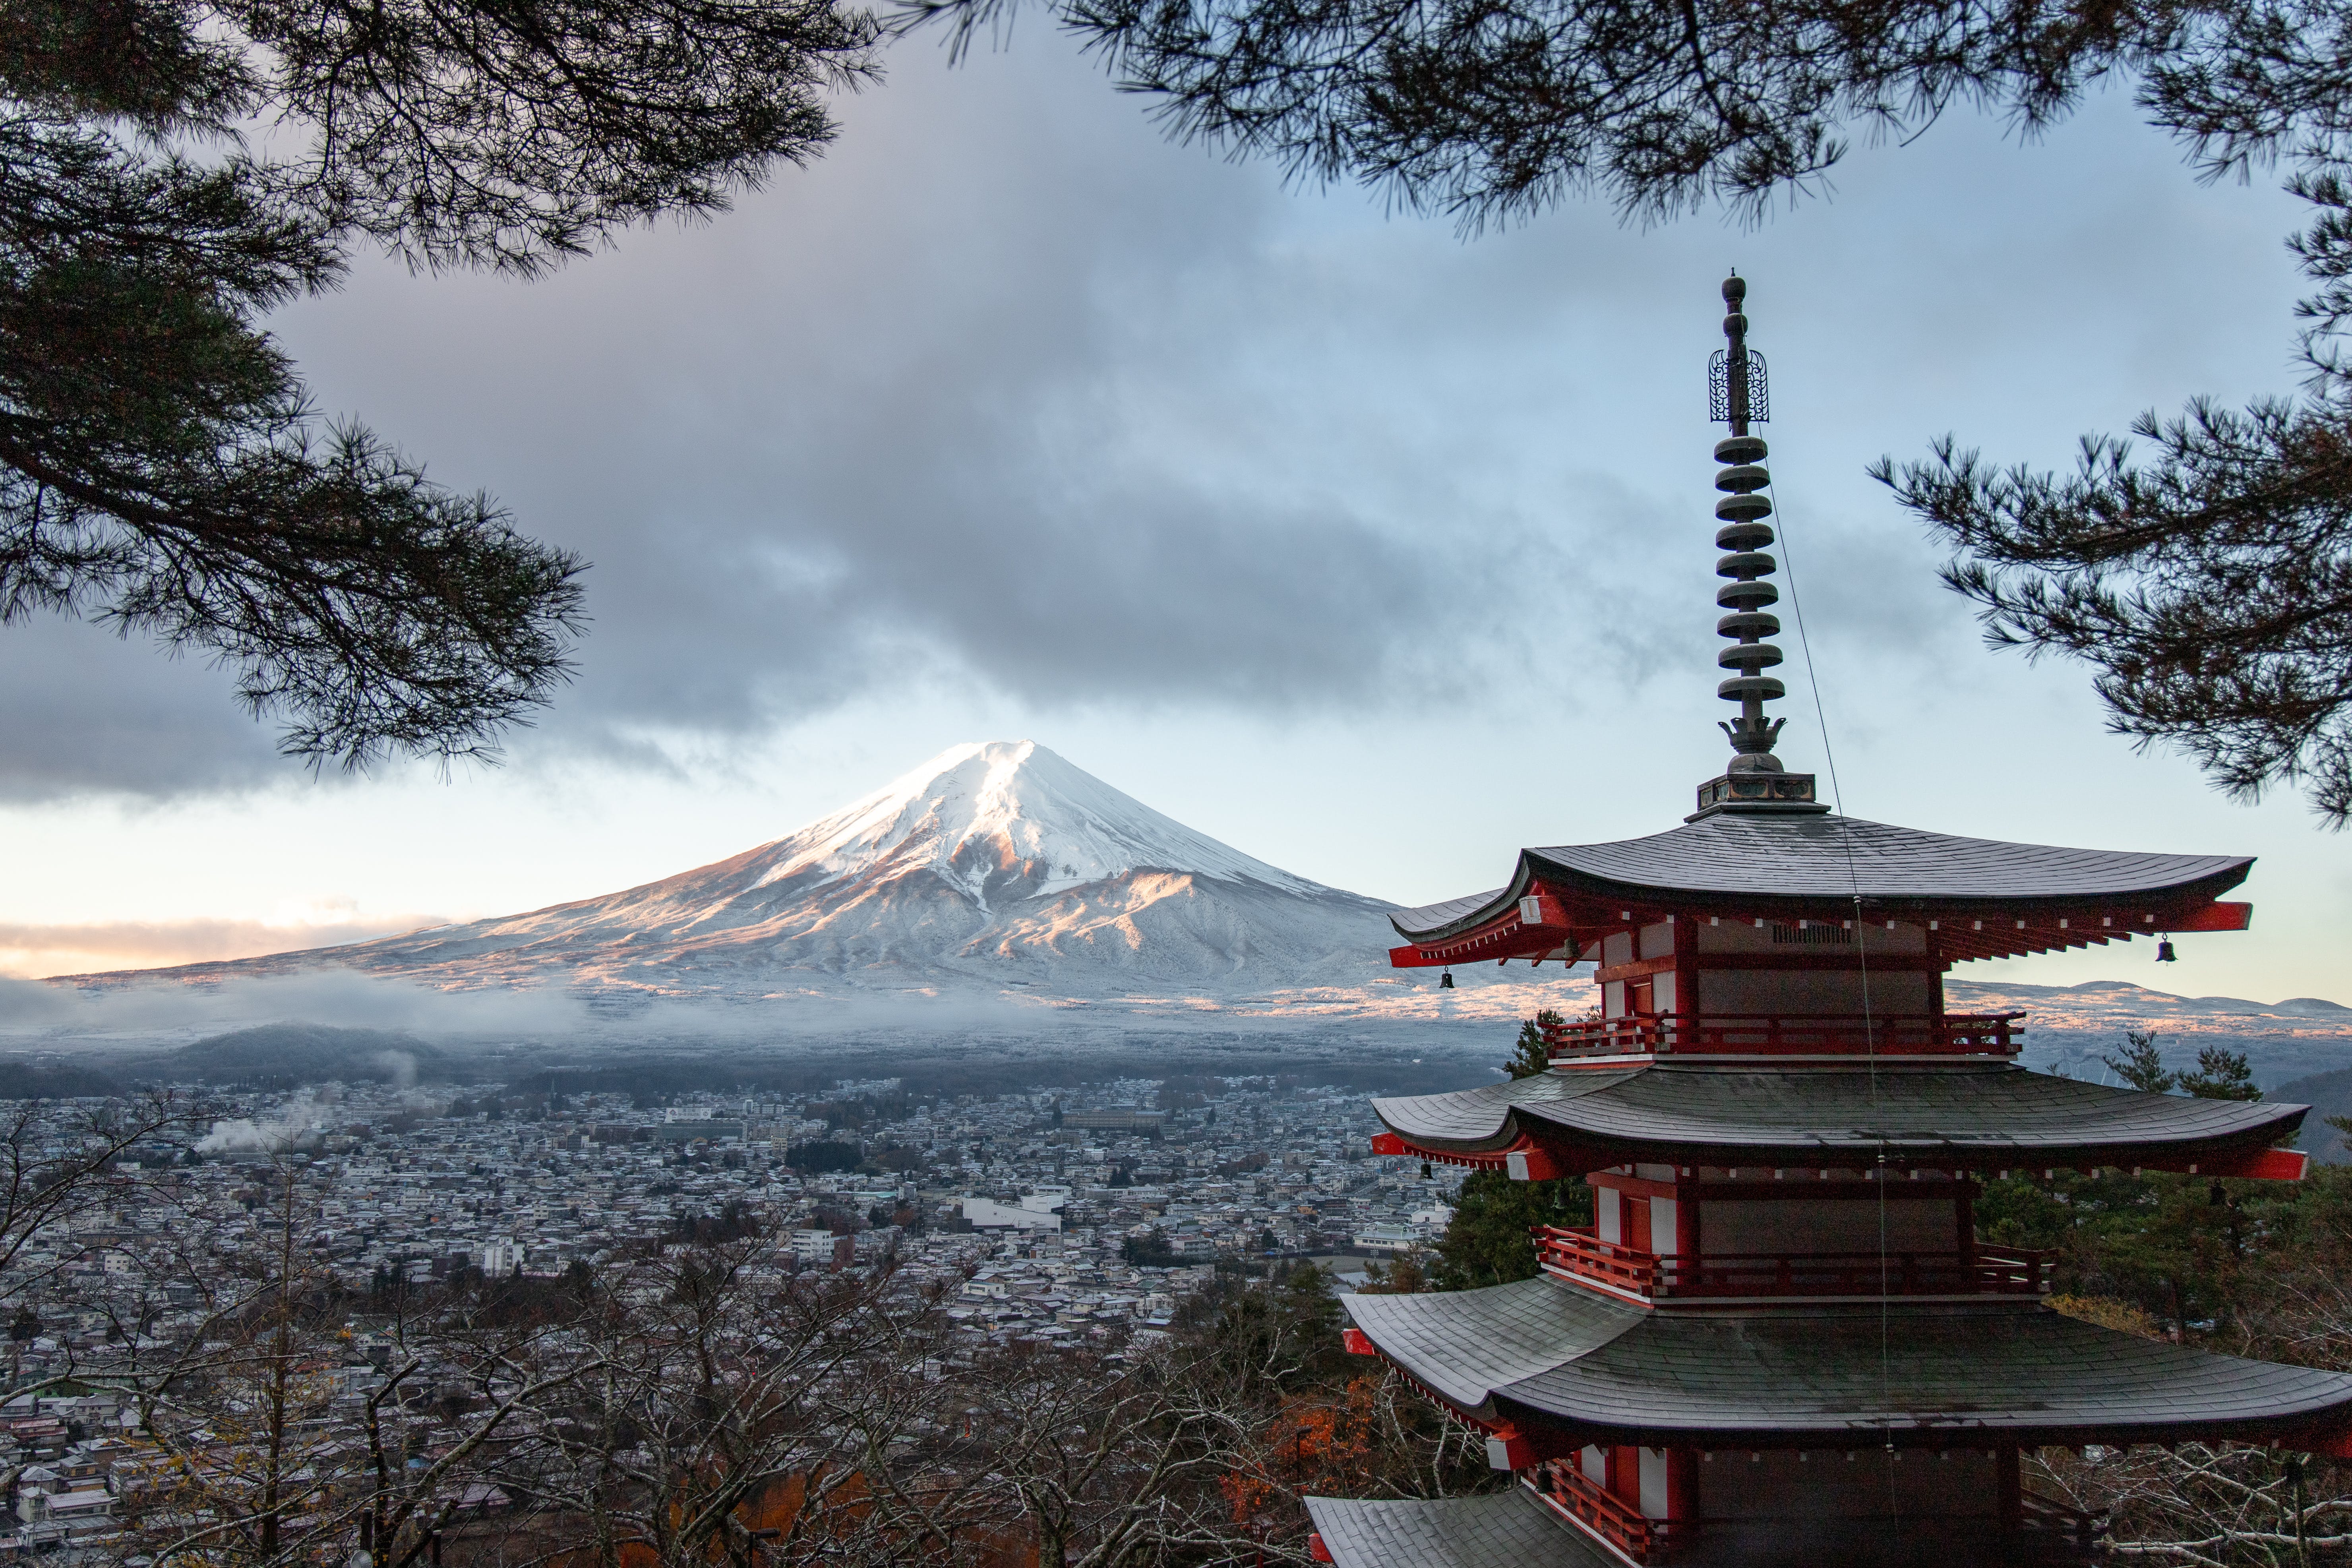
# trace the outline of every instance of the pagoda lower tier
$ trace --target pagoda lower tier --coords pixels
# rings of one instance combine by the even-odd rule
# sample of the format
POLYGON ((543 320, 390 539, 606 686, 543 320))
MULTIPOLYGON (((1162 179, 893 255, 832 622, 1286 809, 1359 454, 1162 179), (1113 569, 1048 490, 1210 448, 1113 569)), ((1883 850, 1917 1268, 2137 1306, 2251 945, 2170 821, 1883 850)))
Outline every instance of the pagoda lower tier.
POLYGON ((1524 1483, 1504 1499, 1383 1507, 1319 1501, 1326 1554, 1360 1568, 1483 1563, 1735 1565, 2088 1562, 2095 1524, 2026 1489, 2021 1456, 2042 1446, 2241 1440, 2352 1455, 2352 1375, 2222 1357, 2093 1326, 2048 1309, 2048 1258, 1979 1239, 1973 1216, 1985 1174, 2107 1167, 2291 1180, 2306 1162, 2287 1149, 2305 1107, 2148 1094, 2061 1079, 1979 1057, 1775 1062, 1713 1058, 1570 1064, 1511 1082, 1449 1095, 1378 1100, 1378 1152, 1507 1171, 1520 1180, 1583 1176, 1594 1192, 1593 1224, 1537 1231, 1539 1278, 1471 1292, 1348 1298, 1349 1348, 1381 1357, 1458 1419, 1486 1433, 1490 1461, 1524 1483), (1542 1551, 1504 1552, 1533 1521, 1542 1551), (1410 1547, 1416 1530, 1444 1548, 1410 1547))
POLYGON ((1568 1523, 1532 1485, 1518 1485, 1496 1493, 1432 1500, 1366 1500, 1310 1497, 1305 1500, 1315 1531, 1318 1560, 1347 1568, 1390 1568, 1396 1564, 1413 1564, 1417 1568, 1608 1568, 1616 1560, 1568 1523))
POLYGON ((1690 1450, 2000 1449, 2021 1446, 2277 1440, 2307 1450, 2335 1450, 2352 1431, 2352 1375, 2212 1354, 2076 1321, 2036 1300, 1921 1301, 1896 1298, 1837 1306, 1754 1303, 1674 1310, 1646 1310, 1551 1276, 1475 1290, 1344 1299, 1358 1340, 1457 1415, 1503 1436, 1498 1457, 1528 1462, 1572 1456, 1591 1446, 1690 1450))
POLYGON ((1584 1176, 1596 1200, 1591 1226, 1538 1229, 1539 1278, 1484 1290, 1348 1299, 1349 1348, 1382 1358, 1454 1416, 1486 1433, 1491 1462, 1526 1483, 1508 1503, 1444 1513, 1446 1550, 1414 1555, 1395 1545, 1410 1514, 1335 1512, 1325 1547, 1371 1568, 1406 1563, 1811 1563, 2085 1562, 2094 1525, 2023 1488, 2021 1456, 2042 1446, 2240 1440, 2352 1453, 2352 1376, 2213 1355, 2088 1325, 2049 1310, 2047 1258, 1980 1240, 1973 1218, 1981 1176, 2019 1170, 2125 1168, 2233 1177, 2296 1178, 2305 1156, 2275 1146, 2297 1132, 2305 1107, 2147 1094, 2035 1073, 1993 1058, 1917 1056, 1783 1063, 1712 1057, 1557 1064, 1549 1072, 1451 1095, 1377 1100, 1379 1152, 1507 1171, 1520 1180, 1584 1176), (1496 1556, 1489 1537, 1538 1516, 1554 1527, 1548 1555, 1496 1556))
POLYGON ((1751 1303, 1666 1310, 1612 1299, 1580 1281, 1549 1276, 1468 1292, 1346 1298, 1351 1348, 1380 1356, 1454 1417, 1486 1433, 1490 1463, 1522 1479, 1525 1497, 1414 1524, 1407 1503, 1374 1519, 1326 1501, 1316 1517, 1328 1559, 1374 1568, 1396 1564, 1626 1563, 1717 1565, 2080 1563, 2090 1560, 2096 1524, 2023 1488, 2021 1456, 2039 1447, 2236 1440, 2338 1454, 2352 1452, 2352 1375, 2209 1353, 2081 1322, 2032 1300, 1751 1303), (1497 1542, 1527 1536, 1538 1516, 1554 1528, 1543 1550, 1507 1555, 1497 1542), (1413 1553, 1399 1545, 1417 1530, 1435 1531, 1446 1548, 1413 1553))
POLYGON ((1368 1500, 1307 1497, 1314 1559, 1341 1568, 1622 1568, 1631 1561, 1713 1568, 2076 1568, 2099 1557, 2086 1520, 2022 1491, 2012 1518, 1952 1514, 1933 1500, 1969 1486, 1992 1496, 2003 1461, 1947 1449, 1924 1462, 1917 1454, 1717 1454, 1701 1461, 1702 1473, 1714 1479, 1718 1510, 1744 1512, 1678 1544, 1626 1542, 1638 1558, 1579 1521, 1596 1508, 1590 1496, 1571 1496, 1555 1476, 1535 1473, 1498 1492, 1427 1500, 1368 1500), (1889 1506, 1890 1498, 1924 1504, 1905 1512, 1889 1506))
POLYGON ((2038 1073, 2001 1062, 1911 1057, 1872 1061, 1851 1058, 1811 1065, 1728 1063, 1701 1058, 1615 1066, 1577 1066, 1453 1094, 1373 1100, 1386 1131, 1374 1150, 1546 1179, 1631 1163, 1763 1175, 1801 1168, 1971 1171, 2123 1168, 2250 1177, 2299 1179, 2307 1163, 2303 1155, 2275 1147, 2296 1133, 2307 1107, 2147 1094, 2038 1073))

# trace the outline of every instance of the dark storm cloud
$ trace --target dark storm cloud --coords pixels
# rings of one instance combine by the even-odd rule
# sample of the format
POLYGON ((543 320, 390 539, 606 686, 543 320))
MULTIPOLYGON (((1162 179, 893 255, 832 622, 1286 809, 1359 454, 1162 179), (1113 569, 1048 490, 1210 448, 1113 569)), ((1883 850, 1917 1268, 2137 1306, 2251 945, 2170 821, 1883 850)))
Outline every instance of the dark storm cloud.
MULTIPOLYGON (((362 268, 345 294, 291 310, 278 324, 329 409, 358 411, 457 488, 495 490, 526 528, 594 561, 581 679, 513 750, 520 765, 665 765, 667 742, 752 737, 896 687, 1003 694, 1032 705, 1161 705, 1365 715, 1436 697, 1624 705, 1656 679, 1713 683, 1712 578, 1702 371, 1719 337, 1713 289, 1729 258, 1757 277, 1758 335, 1774 367, 1776 458, 1816 646, 1856 695, 1908 698, 1966 613, 1934 580, 1937 554, 1860 470, 1955 426, 2000 455, 2062 461, 2074 435, 2203 388, 2207 345, 2292 331, 2276 289, 2149 330, 2134 300, 2277 263, 2270 207, 2250 231, 2214 222, 2185 245, 2177 209, 2246 199, 2196 188, 2127 112, 2100 111, 2030 154, 1957 122, 1912 149, 1855 160, 1840 197, 1743 235, 1703 218, 1641 234, 1591 210, 1466 246, 1442 223, 1382 219, 1356 199, 1285 191, 1272 173, 1175 148, 1057 39, 1039 35, 952 74, 919 44, 883 87, 849 105, 835 152, 702 229, 644 232, 538 286, 362 268), (2114 253, 2136 256, 2135 290, 2088 288, 2068 268, 2114 253), (2114 354, 2053 362, 2052 347, 2105 331, 2114 354)), ((103 788, 163 796, 293 776, 211 673, 76 636, 8 631, 0 654, 39 678, 0 693, 0 791, 24 799, 103 788)))
MULTIPOLYGON (((582 676, 516 757, 589 750, 613 761, 658 762, 646 737, 753 735, 896 683, 940 683, 1039 703, 1178 703, 1328 710, 1459 689, 1525 645, 1514 582, 1557 566, 1497 503, 1451 488, 1444 408, 1372 341, 1351 370, 1347 317, 1364 279, 1339 276, 1271 174, 1166 146, 1141 115, 1050 37, 952 73, 919 45, 883 88, 847 106, 845 134, 830 157, 702 229, 644 232, 536 287, 363 266, 344 294, 296 307, 276 323, 329 409, 357 411, 457 488, 489 487, 530 530, 594 561, 582 676)), ((225 700, 225 682, 123 649, 56 679, 0 741, 0 787, 19 799, 108 788, 156 796, 233 787, 296 771, 225 700)))
MULTIPOLYGON (((673 298, 605 343, 579 378, 629 408, 611 440, 635 448, 627 471, 532 475, 530 514, 581 520, 594 531, 578 542, 598 561, 590 679, 554 723, 562 739, 646 725, 755 731, 906 680, 959 679, 1034 702, 1365 704, 1461 680, 1460 649, 1512 644, 1509 580, 1532 546, 1411 468, 1411 444, 1335 459, 1355 438, 1375 447, 1392 410, 1377 399, 1318 407, 1314 378, 1263 359, 1295 342, 1297 271, 1267 254, 1284 200, 1262 177, 1168 149, 1091 76, 1006 60, 943 79, 919 58, 882 96, 858 106, 841 150, 808 184, 724 223, 709 279, 737 317, 725 333, 673 298), (908 122, 988 126, 963 141, 910 134, 908 122), (1413 506, 1415 489, 1445 507, 1432 516, 1413 506)), ((563 283, 643 298, 617 266, 563 283)), ((613 420, 583 399, 563 420, 613 420)))
POLYGON ((235 703, 232 680, 199 660, 170 658, 145 637, 122 639, 101 628, 53 616, 38 616, 0 629, 0 800, 46 799, 99 791, 163 796, 243 788, 285 775, 295 767, 276 753, 270 732, 254 724, 235 703))

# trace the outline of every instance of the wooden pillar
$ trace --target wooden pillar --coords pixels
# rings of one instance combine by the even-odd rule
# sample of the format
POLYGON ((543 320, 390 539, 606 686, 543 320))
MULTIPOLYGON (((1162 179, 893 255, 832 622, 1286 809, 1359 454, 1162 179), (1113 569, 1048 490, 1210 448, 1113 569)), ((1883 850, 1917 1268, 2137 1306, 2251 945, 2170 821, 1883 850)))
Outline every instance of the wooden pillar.
POLYGON ((1696 1020, 1699 1015, 1697 953, 1700 921, 1697 918, 1678 916, 1674 919, 1675 995, 1674 1016, 1684 1020, 1696 1020))
POLYGON ((1678 1525, 1687 1526, 1697 1518, 1699 1506, 1698 1490, 1699 1468, 1696 1451, 1688 1448, 1668 1449, 1668 1519, 1678 1525))
POLYGON ((2003 1530, 2015 1531, 2022 1528, 2021 1471, 2020 1449, 2012 1446, 1997 1449, 1999 1504, 1999 1516, 2003 1530))

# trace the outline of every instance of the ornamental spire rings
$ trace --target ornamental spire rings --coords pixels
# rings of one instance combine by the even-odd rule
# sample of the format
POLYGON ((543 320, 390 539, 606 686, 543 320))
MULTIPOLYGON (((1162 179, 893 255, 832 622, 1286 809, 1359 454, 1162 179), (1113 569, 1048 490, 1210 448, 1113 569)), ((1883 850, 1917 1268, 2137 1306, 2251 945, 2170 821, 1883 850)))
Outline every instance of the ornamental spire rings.
POLYGON ((1729 674, 1718 683, 1718 697, 1741 704, 1738 717, 1721 725, 1734 750, 1724 776, 1700 787, 1699 813, 1763 805, 1767 809, 1815 811, 1811 775, 1789 774, 1772 752, 1785 720, 1766 717, 1764 703, 1786 697, 1783 681, 1764 672, 1783 663, 1782 649, 1766 639, 1780 634, 1780 623, 1766 607, 1778 603, 1778 589, 1767 580, 1779 567, 1766 549, 1776 538, 1767 520, 1773 512, 1766 442, 1749 429, 1768 417, 1768 392, 1764 359, 1747 346, 1746 281, 1734 273, 1722 286, 1727 346, 1714 356, 1709 367, 1711 417, 1732 427, 1730 437, 1716 445, 1718 531, 1717 575, 1728 581, 1717 591, 1718 634, 1733 643, 1719 652, 1717 664, 1729 674))

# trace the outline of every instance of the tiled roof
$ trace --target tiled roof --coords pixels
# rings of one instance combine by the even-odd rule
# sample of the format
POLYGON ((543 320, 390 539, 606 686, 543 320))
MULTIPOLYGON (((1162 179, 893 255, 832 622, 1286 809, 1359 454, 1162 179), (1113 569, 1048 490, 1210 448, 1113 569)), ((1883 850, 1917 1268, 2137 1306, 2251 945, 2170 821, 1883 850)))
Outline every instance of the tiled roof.
POLYGON ((1405 1295, 1352 1295, 1341 1298, 1354 1321, 1389 1356, 1436 1395, 1461 1408, 1477 1408, 1495 1389, 1511 1386, 1589 1353, 1641 1325, 1652 1313, 1582 1289, 1558 1288, 1549 1278, 1485 1289, 1405 1295))
POLYGON ((1521 1136, 1593 1151, 1622 1151, 1626 1158, 1682 1163, 1802 1165, 1814 1156, 1833 1163, 1885 1152, 1911 1161, 1944 1158, 1972 1167, 2014 1163, 2134 1164, 2135 1151, 2178 1154, 2192 1144, 2229 1150, 2268 1147, 2299 1126, 2307 1106, 2157 1095, 2068 1079, 2001 1064, 1883 1065, 1875 1071, 1801 1067, 1734 1067, 1664 1061, 1634 1068, 1560 1071, 1449 1094, 1374 1100, 1373 1108, 1389 1128, 1413 1143, 1446 1152, 1484 1152, 1507 1147, 1521 1136))
POLYGON ((1988 1437, 2043 1443, 2262 1436, 2352 1426, 2352 1375, 2206 1353, 2080 1322, 2036 1304, 1954 1305, 1895 1301, 1885 1306, 1643 1313, 1548 1277, 1470 1292, 1342 1298, 1355 1325, 1403 1370, 1456 1407, 1540 1426, 1563 1424, 1589 1441, 1738 1447, 1812 1441, 1889 1440, 1915 1446, 1988 1437))
POLYGON ((1632 841, 1525 848, 1511 884, 1496 891, 1395 912, 1391 921, 1409 941, 1428 941, 1475 927, 1502 913, 1536 876, 1572 889, 1640 901, 1644 894, 1758 900, 1850 900, 1857 895, 1879 910, 2019 907, 2037 900, 2070 904, 2192 892, 2209 900, 2245 879, 2252 858, 2092 850, 1961 837, 1837 816, 1724 815, 1632 841))
POLYGON ((1522 1485, 1503 1493, 1429 1500, 1361 1500, 1311 1497, 1304 1500, 1337 1568, 1601 1568, 1612 1562, 1550 1511, 1522 1485))

